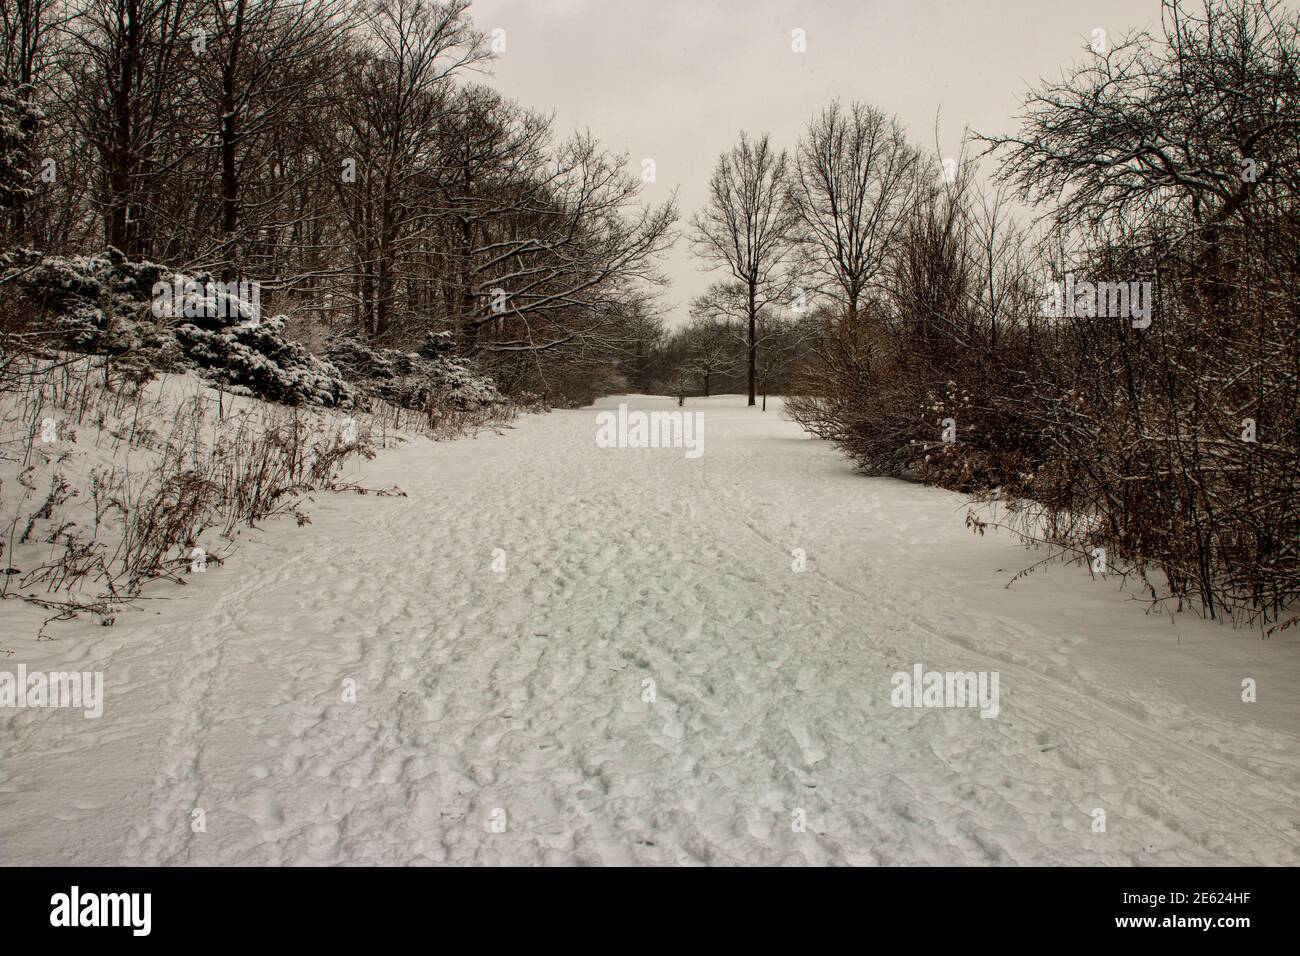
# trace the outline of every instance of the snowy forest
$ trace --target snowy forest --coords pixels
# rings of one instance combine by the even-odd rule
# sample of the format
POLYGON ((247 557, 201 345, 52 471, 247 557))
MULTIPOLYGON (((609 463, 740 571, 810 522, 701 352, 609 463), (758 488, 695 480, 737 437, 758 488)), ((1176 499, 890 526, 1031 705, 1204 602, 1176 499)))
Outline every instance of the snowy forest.
MULTIPOLYGON (((797 96, 747 97, 740 122, 722 104, 698 130, 709 159, 683 171, 604 142, 591 116, 506 90, 493 72, 536 35, 556 44, 632 11, 461 0, 0 0, 0 666, 104 665, 108 715, 116 661, 173 710, 116 691, 132 727, 160 743, 146 807, 121 796, 119 836, 94 863, 1147 863, 1300 861, 1296 824, 1300 592, 1300 10, 1282 0, 1150 0, 1129 27, 1062 26, 1074 56, 1014 90, 1018 111, 945 137, 943 103, 903 118, 885 90, 798 74, 797 96), (975 729, 879 740, 897 773, 877 789, 853 743, 861 728, 922 705, 923 662, 944 658, 982 681, 975 729), (270 633, 280 675, 262 727, 222 731, 195 702, 260 660, 270 633), (1013 825, 967 793, 974 771, 945 747, 974 739, 1021 784, 1013 825), (733 737, 752 763, 720 784, 699 767, 733 737), (1155 752, 1182 751, 1205 789, 1181 797, 1155 752), (1109 728, 1085 744, 1050 718, 1080 708, 1109 728), (313 786, 354 814, 355 833, 314 818, 313 786), (831 779, 873 809, 832 808, 814 781, 831 779), (1014 693, 1035 712, 1033 741, 1003 718, 1014 693), (1258 784, 1257 817, 1232 810, 1241 770, 1258 784), (1147 698, 1176 639, 1175 688, 1147 698), (365 746, 348 708, 369 708, 380 728, 365 746), (1112 843, 1088 842, 1104 806, 1118 829, 1112 843), (1276 679, 1268 716, 1252 695, 1265 673, 1276 679), (929 783, 925 747, 947 755, 945 775, 929 783), (884 621, 878 642, 861 649, 847 636, 884 621), (629 783, 621 762, 653 770, 657 783, 629 783), (520 708, 548 729, 521 739, 520 708), (683 818, 676 793, 708 809, 683 818), (756 792, 740 809, 717 793, 756 792), (252 777, 239 763, 265 743, 252 777)), ((1 757, 28 783, 0 788, 0 862, 54 862, 18 831, 48 832, 36 793, 63 792, 57 759, 35 753, 41 734, 69 748, 93 733, 35 724, 0 682, 1 757)), ((782 0, 769 0, 775 56, 806 62, 823 36, 782 0)), ((667 67, 625 95, 643 106, 673 84, 667 67)), ((825 14, 874 30, 838 2, 825 14)), ((706 22, 742 19, 707 3, 706 22)))

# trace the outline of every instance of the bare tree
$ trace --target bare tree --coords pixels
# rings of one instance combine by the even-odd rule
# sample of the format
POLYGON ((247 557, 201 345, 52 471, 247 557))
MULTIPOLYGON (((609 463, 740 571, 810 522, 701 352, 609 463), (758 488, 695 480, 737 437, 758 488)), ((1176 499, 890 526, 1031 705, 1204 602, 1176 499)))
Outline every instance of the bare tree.
POLYGON ((738 144, 720 156, 710 181, 708 203, 692 218, 694 252, 702 259, 724 269, 742 287, 748 331, 748 405, 756 405, 757 328, 759 312, 768 305, 784 299, 792 285, 792 275, 788 268, 795 245, 796 214, 789 200, 786 184, 788 160, 785 150, 775 151, 766 132, 752 140, 743 131, 738 144))
POLYGON ((553 139, 550 118, 518 106, 486 86, 473 85, 457 90, 439 126, 436 143, 440 160, 435 180, 439 195, 438 228, 432 244, 442 258, 440 272, 446 309, 457 340, 468 344, 491 338, 500 322, 474 323, 480 313, 500 315, 485 308, 482 270, 491 271, 494 240, 538 198, 530 180, 546 164, 553 139))
POLYGON ((370 21, 365 46, 353 52, 346 80, 351 96, 334 98, 335 115, 322 146, 351 240, 354 268, 352 294, 360 326, 373 336, 385 336, 394 330, 396 295, 408 250, 429 223, 427 205, 439 161, 434 147, 440 124, 448 111, 452 78, 489 57, 482 34, 474 30, 467 17, 468 0, 379 0, 370 21))
POLYGON ((132 256, 148 252, 157 218, 149 207, 162 191, 162 173, 183 153, 194 149, 182 132, 188 124, 181 122, 177 104, 193 93, 194 73, 189 57, 197 4, 191 0, 77 0, 67 25, 70 84, 67 89, 69 115, 78 124, 80 135, 95 154, 102 181, 95 200, 102 218, 104 241, 132 256))
POLYGON ((341 45, 351 24, 344 0, 205 0, 195 28, 202 31, 190 47, 199 64, 196 94, 211 116, 207 140, 214 141, 219 158, 220 217, 217 248, 204 256, 205 262, 232 278, 241 243, 249 235, 246 227, 249 180, 274 177, 274 149, 268 148, 277 131, 288 124, 305 122, 335 84, 346 61, 341 45))
POLYGON ((711 385, 716 376, 728 372, 736 362, 737 352, 732 329, 727 323, 697 315, 681 333, 681 343, 686 352, 686 365, 700 380, 705 398, 711 395, 711 385))
POLYGON ((816 271, 843 306, 848 321, 855 322, 864 295, 878 278, 891 245, 902 227, 903 217, 916 189, 919 152, 911 145, 897 120, 866 104, 855 102, 845 109, 837 100, 812 119, 799 143, 790 179, 790 201, 802 225, 803 249, 816 271))
POLYGON ((50 53, 48 39, 52 24, 52 0, 0 0, 0 69, 9 83, 25 85, 35 82, 50 53))
POLYGON ((26 235, 25 207, 32 190, 28 182, 34 162, 35 141, 44 120, 36 100, 35 82, 41 78, 50 55, 51 12, 52 0, 0 0, 0 97, 4 97, 3 150, 0 203, 6 210, 6 238, 26 235))
POLYGON ((673 228, 678 216, 675 195, 660 205, 636 207, 643 184, 627 171, 627 157, 610 155, 586 132, 563 142, 543 168, 531 172, 517 187, 521 190, 493 228, 482 235, 473 253, 475 314, 462 317, 463 324, 473 332, 487 325, 500 325, 500 333, 483 348, 494 353, 534 353, 568 346, 581 347, 640 296, 644 287, 663 284, 657 263, 675 239, 673 228))
POLYGON ((1221 223, 1244 217, 1257 205, 1270 206, 1270 188, 1282 180, 1290 191, 1300 186, 1300 173, 1289 160, 1300 126, 1300 65, 1296 60, 1300 23, 1275 0, 1212 0, 1190 11, 1184 0, 1163 0, 1164 43, 1139 33, 1088 59, 1069 76, 1030 94, 1019 135, 980 137, 1003 154, 1000 175, 1019 186, 1019 197, 1033 202, 1060 201, 1059 218, 1065 222, 1117 227, 1158 211, 1173 213, 1210 247, 1221 223))

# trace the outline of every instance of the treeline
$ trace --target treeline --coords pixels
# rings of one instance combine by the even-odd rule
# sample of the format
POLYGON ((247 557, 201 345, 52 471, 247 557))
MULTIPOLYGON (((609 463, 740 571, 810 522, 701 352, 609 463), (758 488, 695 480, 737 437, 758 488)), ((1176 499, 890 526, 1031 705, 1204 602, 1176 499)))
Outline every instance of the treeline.
MULTIPOLYGON (((711 312, 703 299, 693 303, 690 321, 671 328, 655 315, 640 320, 644 345, 625 360, 623 376, 627 390, 684 397, 746 393, 749 346, 744 322, 711 312)), ((792 371, 809 350, 819 327, 814 317, 786 316, 767 309, 757 318, 756 390, 760 400, 771 394, 784 396, 792 383, 792 371)))
POLYGON ((258 282, 265 310, 290 314, 295 334, 319 350, 333 334, 347 330, 386 348, 416 347, 432 333, 449 333, 458 353, 471 356, 506 389, 529 389, 555 401, 582 400, 618 378, 630 340, 625 320, 644 305, 658 281, 658 259, 673 240, 674 204, 642 205, 641 180, 587 134, 562 136, 548 117, 504 98, 480 81, 498 38, 475 28, 464 0, 0 0, 0 238, 5 249, 29 247, 51 254, 102 252, 107 245, 135 261, 157 261, 179 272, 258 282))
POLYGON ((1134 576, 1155 602, 1258 623, 1288 622, 1300 584, 1300 16, 1271 0, 1164 0, 1161 36, 1094 37, 1083 62, 1061 80, 1030 90, 1017 134, 972 136, 962 156, 933 156, 912 144, 898 123, 870 105, 834 103, 814 118, 789 153, 764 136, 746 136, 718 160, 707 204, 692 220, 696 251, 729 274, 699 305, 704 312, 722 305, 748 330, 747 359, 761 355, 759 332, 766 312, 789 315, 810 295, 815 335, 792 373, 785 407, 805 428, 838 444, 866 472, 915 478, 974 493, 990 503, 967 518, 978 533, 995 523, 1089 564, 1095 574, 1134 576), (986 158, 998 164, 989 186, 980 186, 977 165, 986 158))

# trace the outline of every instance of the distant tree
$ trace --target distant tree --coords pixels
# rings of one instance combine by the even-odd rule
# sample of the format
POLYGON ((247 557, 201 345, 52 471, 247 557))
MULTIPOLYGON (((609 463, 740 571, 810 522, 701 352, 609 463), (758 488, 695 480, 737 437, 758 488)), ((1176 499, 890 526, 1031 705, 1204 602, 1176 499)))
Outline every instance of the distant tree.
POLYGON ((660 346, 666 333, 663 318, 653 310, 647 302, 638 301, 633 303, 623 321, 623 335, 617 339, 623 345, 623 363, 633 387, 639 392, 646 393, 652 388, 653 365, 655 352, 660 346))
POLYGON ((730 371, 737 361, 737 353, 734 326, 726 322, 697 315, 681 333, 681 344, 685 354, 684 366, 699 378, 705 398, 711 394, 711 385, 715 377, 730 371))
POLYGON ((849 322, 855 322, 863 299, 880 275, 892 243, 896 240, 915 189, 920 155, 897 120, 868 105, 856 102, 845 108, 837 100, 810 121, 796 151, 789 186, 790 202, 800 221, 802 249, 823 290, 832 293, 841 304, 849 322))
POLYGON ((793 282, 789 267, 795 246, 796 215, 785 188, 789 161, 784 150, 776 152, 765 133, 752 140, 742 132, 739 143, 720 156, 710 181, 707 204, 692 217, 692 243, 697 256, 726 270, 740 287, 747 326, 748 378, 748 405, 755 406, 758 340, 757 324, 760 311, 770 304, 784 300, 793 282))

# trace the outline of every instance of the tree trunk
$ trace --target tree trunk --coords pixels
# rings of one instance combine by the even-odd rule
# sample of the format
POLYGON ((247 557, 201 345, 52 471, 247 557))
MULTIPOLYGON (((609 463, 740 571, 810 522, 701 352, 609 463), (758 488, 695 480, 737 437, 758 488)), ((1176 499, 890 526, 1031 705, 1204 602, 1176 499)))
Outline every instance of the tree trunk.
POLYGON ((752 282, 749 289, 748 317, 748 406, 752 407, 756 405, 756 354, 757 350, 756 337, 756 289, 752 282))
POLYGON ((223 252, 222 277, 224 281, 232 281, 237 277, 235 261, 235 235, 238 228, 238 184, 236 164, 237 135, 235 110, 236 80, 244 21, 245 0, 240 0, 236 8, 229 56, 223 67, 220 126, 219 131, 220 138, 223 252))
POLYGON ((393 303, 395 292, 396 270, 396 254, 390 229, 386 229, 380 241, 375 271, 375 333, 377 337, 382 337, 390 331, 393 323, 393 303))
POLYGON ((128 221, 131 190, 132 140, 131 102, 136 65, 139 52, 139 28, 133 6, 128 6, 125 32, 118 70, 116 89, 112 90, 113 102, 113 123, 106 174, 108 191, 106 207, 105 237, 108 244, 129 255, 133 251, 129 248, 128 221))

